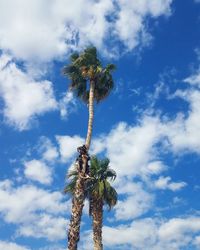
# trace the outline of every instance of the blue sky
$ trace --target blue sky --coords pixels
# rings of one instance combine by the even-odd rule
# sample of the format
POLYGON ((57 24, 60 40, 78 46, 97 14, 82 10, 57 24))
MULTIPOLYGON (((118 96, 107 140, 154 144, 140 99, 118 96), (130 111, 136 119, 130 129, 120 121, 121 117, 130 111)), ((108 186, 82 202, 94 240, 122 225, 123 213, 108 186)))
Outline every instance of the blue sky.
MULTIPOLYGON (((66 250, 66 230, 70 216, 71 208, 70 197, 62 195, 66 173, 76 157, 76 148, 83 143, 86 134, 88 114, 87 107, 73 96, 68 90, 68 80, 61 75, 61 69, 68 61, 71 51, 80 51, 91 44, 97 47, 99 55, 104 63, 114 62, 118 68, 114 74, 115 88, 111 95, 103 102, 95 106, 95 117, 91 153, 108 157, 112 168, 116 170, 118 176, 114 184, 119 194, 119 202, 112 212, 105 211, 103 234, 104 250, 126 250, 131 249, 146 250, 200 250, 200 207, 199 203, 200 183, 200 157, 200 49, 199 45, 200 37, 200 1, 196 0, 139 0, 135 1, 121 0, 111 1, 69 0, 0 0, 0 137, 0 250, 66 250)), ((88 205, 86 202, 84 210, 79 249, 84 250, 92 249, 91 232, 91 221, 88 217, 88 205)))

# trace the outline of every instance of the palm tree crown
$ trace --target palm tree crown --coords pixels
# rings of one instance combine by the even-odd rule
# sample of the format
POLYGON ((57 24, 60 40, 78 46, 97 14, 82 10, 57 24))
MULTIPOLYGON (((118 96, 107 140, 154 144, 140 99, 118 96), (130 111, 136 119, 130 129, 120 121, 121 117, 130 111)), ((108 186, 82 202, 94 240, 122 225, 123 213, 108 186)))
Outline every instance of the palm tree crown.
POLYGON ((91 159, 90 173, 91 179, 85 184, 87 184, 86 191, 88 191, 87 196, 89 198, 102 200, 104 205, 108 205, 110 209, 117 204, 117 194, 116 190, 112 187, 109 181, 110 180, 115 180, 116 176, 116 172, 109 167, 110 162, 108 158, 103 159, 99 159, 95 156, 94 155, 91 159))
POLYGON ((94 82, 94 98, 96 102, 99 102, 108 96, 110 92, 113 88, 114 84, 111 72, 115 69, 115 64, 109 64, 105 67, 102 66, 100 61, 97 56, 97 51, 95 47, 90 47, 86 49, 81 54, 73 53, 70 58, 71 63, 63 68, 63 74, 69 77, 71 81, 70 88, 72 90, 75 92, 76 96, 83 100, 85 103, 89 103, 89 88, 88 84, 92 81, 94 82))
MULTIPOLYGON (((116 191, 111 185, 109 181, 109 179, 113 181, 116 177, 116 172, 109 167, 110 162, 108 158, 103 159, 99 159, 95 156, 91 156, 90 175, 90 179, 88 179, 85 183, 85 197, 89 198, 94 197, 98 199, 102 199, 105 205, 108 205, 109 209, 116 205, 118 196, 116 191)), ((77 169, 73 169, 68 172, 67 178, 69 181, 65 187, 64 189, 64 193, 68 193, 72 195, 73 197, 75 190, 76 182, 78 178, 78 174, 79 174, 77 169)))

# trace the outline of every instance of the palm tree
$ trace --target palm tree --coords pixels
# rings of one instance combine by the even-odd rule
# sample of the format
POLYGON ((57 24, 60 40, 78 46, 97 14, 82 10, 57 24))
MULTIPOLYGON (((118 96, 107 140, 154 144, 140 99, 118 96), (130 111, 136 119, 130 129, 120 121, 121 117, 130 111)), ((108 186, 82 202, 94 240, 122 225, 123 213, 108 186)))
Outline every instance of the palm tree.
MULTIPOLYGON (((89 113, 88 128, 85 145, 88 152, 90 146, 92 133, 92 129, 94 116, 94 101, 99 102, 108 96, 114 85, 114 84, 111 72, 116 68, 113 64, 109 64, 105 67, 102 67, 101 63, 97 56, 97 51, 95 47, 88 47, 82 54, 75 53, 71 55, 71 63, 63 68, 63 74, 69 77, 71 81, 70 90, 74 91, 75 95, 87 104, 89 108, 89 113)), ((83 161, 82 173, 80 172, 77 177, 74 194, 72 202, 72 214, 69 227, 68 236, 68 250, 76 250, 79 239, 80 230, 80 226, 82 211, 84 204, 84 188, 85 178, 84 178, 87 161, 87 157, 83 156, 82 163, 83 161)))
MULTIPOLYGON (((90 177, 92 177, 85 182, 85 187, 84 198, 88 198, 90 203, 89 208, 89 213, 92 218, 93 222, 93 232, 94 250, 103 250, 102 238, 102 234, 103 212, 103 205, 107 205, 110 209, 117 204, 117 193, 115 189, 110 185, 109 180, 114 180, 116 177, 116 172, 109 168, 109 162, 108 158, 100 160, 96 157, 94 155, 91 159, 91 164, 90 171, 91 169, 90 177)), ((76 189, 76 184, 78 177, 78 172, 76 169, 69 172, 68 177, 70 181, 65 188, 64 193, 70 193, 74 197, 76 189)))
POLYGON ((93 224, 93 234, 94 250, 103 250, 102 237, 102 233, 103 213, 103 205, 107 205, 110 209, 117 204, 117 193, 115 189, 110 184, 109 180, 115 180, 116 174, 114 170, 110 169, 109 164, 109 159, 106 158, 101 160, 94 156, 91 160, 91 170, 90 168, 92 178, 87 182, 87 197, 89 198, 90 204, 89 214, 92 216, 93 224))
POLYGON ((86 48, 82 54, 74 53, 71 56, 71 63, 63 68, 63 74, 67 76, 71 80, 70 89, 74 91, 75 95, 88 105, 89 109, 89 113, 88 128, 86 140, 85 145, 89 149, 91 141, 93 120, 94 118, 94 100, 98 103, 106 98, 114 87, 114 81, 113 83, 112 73, 115 68, 115 64, 109 64, 105 67, 103 67, 100 61, 97 56, 97 51, 95 47, 86 48))

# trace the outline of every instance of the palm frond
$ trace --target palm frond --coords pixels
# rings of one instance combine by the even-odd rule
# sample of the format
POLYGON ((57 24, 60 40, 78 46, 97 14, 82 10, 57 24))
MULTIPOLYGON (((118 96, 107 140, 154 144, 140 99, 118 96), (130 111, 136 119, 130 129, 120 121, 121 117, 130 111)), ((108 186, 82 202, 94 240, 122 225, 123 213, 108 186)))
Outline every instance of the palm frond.
POLYGON ((64 188, 64 192, 65 194, 70 193, 72 196, 74 194, 75 190, 75 189, 77 178, 76 177, 74 178, 68 183, 66 185, 64 188))
POLYGON ((116 65, 112 64, 108 64, 105 68, 107 72, 110 72, 116 70, 116 65))
POLYGON ((114 206, 116 205, 118 199, 118 195, 116 191, 110 184, 108 181, 105 181, 104 184, 105 188, 104 197, 104 202, 107 206, 108 204, 109 209, 110 209, 114 206))
POLYGON ((76 61, 79 57, 79 54, 76 52, 74 53, 70 56, 70 59, 72 63, 76 61))
POLYGON ((71 169, 73 170, 69 170, 67 174, 67 178, 69 179, 69 178, 73 177, 73 178, 78 176, 78 171, 75 169, 71 169))

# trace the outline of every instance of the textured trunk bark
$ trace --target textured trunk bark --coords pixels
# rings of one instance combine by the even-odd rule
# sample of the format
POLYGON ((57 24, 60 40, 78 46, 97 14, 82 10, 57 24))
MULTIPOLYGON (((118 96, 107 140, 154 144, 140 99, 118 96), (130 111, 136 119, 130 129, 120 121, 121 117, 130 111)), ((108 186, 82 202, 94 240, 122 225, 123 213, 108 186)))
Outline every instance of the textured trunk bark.
POLYGON ((89 149, 91 141, 92 133, 93 122, 94 116, 94 93, 95 83, 92 79, 90 82, 89 102, 89 113, 88 128, 86 140, 85 146, 86 144, 87 149, 89 149))
POLYGON ((97 199, 93 199, 92 210, 93 228, 93 236, 94 246, 94 250, 103 250, 102 237, 102 232, 103 214, 103 201, 101 199, 95 200, 97 199))
POLYGON ((79 240, 80 232, 80 227, 82 212, 84 204, 84 179, 79 176, 76 183, 75 192, 72 202, 72 213, 69 227, 68 236, 68 250, 77 250, 77 245, 79 240))
MULTIPOLYGON (((78 179, 76 183, 75 192, 72 202, 72 214, 69 227, 68 236, 68 250, 77 250, 77 245, 79 240, 80 232, 80 225, 81 221, 82 211, 84 204, 84 184, 85 180, 81 174, 80 172, 79 175, 78 179)), ((95 83, 92 79, 90 82, 89 103, 89 113, 88 128, 86 140, 85 144, 87 148, 88 149, 89 149, 91 141, 94 112, 94 93, 95 83)), ((84 164, 83 169, 87 168, 86 167, 86 163, 87 163, 84 158, 83 160, 84 164)), ((103 248, 95 248, 98 249, 98 250, 103 248)), ((84 172, 83 170, 83 174, 85 174, 84 172)))

